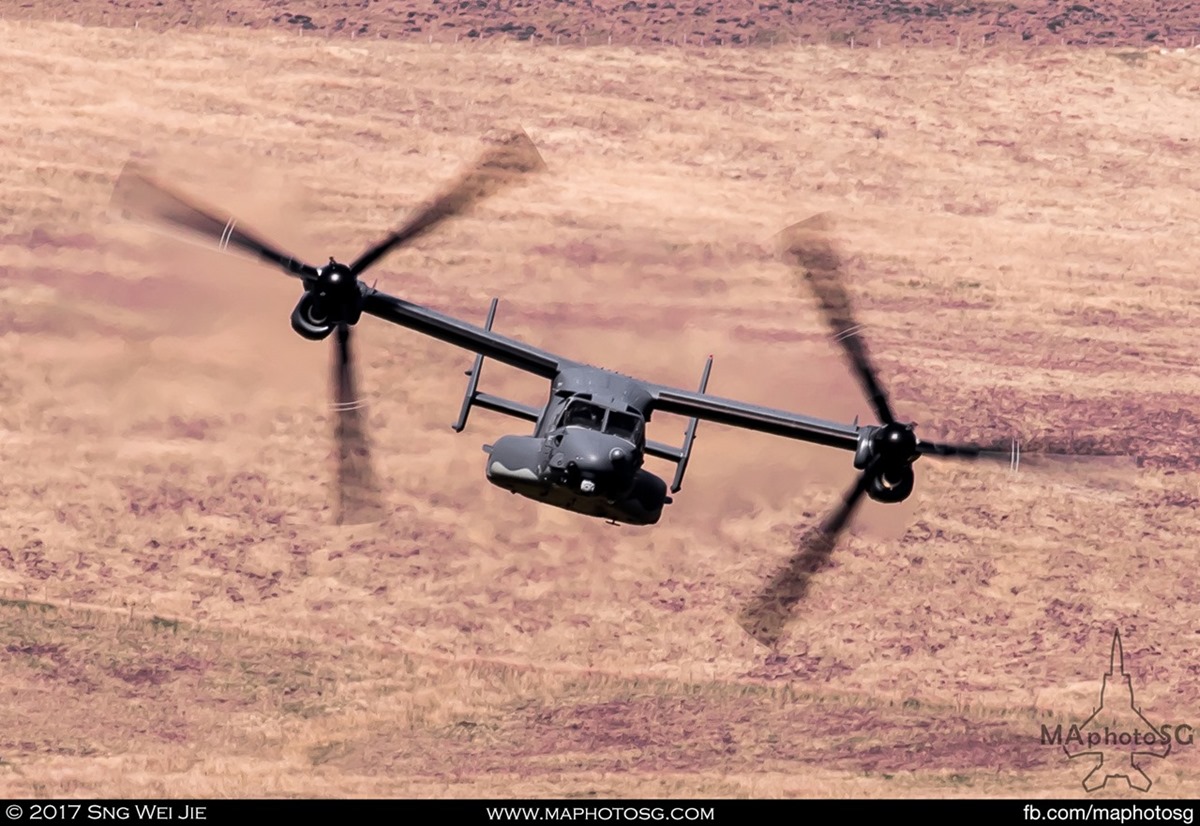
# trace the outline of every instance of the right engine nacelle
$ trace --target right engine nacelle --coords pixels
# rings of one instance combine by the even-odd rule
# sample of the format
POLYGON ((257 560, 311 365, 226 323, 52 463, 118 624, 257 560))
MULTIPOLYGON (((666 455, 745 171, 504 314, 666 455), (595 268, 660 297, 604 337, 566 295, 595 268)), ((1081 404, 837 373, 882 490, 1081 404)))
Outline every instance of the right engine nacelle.
POLYGON ((872 500, 885 503, 897 503, 906 499, 912 494, 915 483, 915 476, 911 466, 907 466, 894 471, 886 472, 872 477, 868 484, 866 493, 872 500))
POLYGON ((310 340, 321 340, 329 336, 334 327, 321 305, 312 292, 306 292, 295 307, 291 316, 291 323, 294 331, 303 337, 310 340))

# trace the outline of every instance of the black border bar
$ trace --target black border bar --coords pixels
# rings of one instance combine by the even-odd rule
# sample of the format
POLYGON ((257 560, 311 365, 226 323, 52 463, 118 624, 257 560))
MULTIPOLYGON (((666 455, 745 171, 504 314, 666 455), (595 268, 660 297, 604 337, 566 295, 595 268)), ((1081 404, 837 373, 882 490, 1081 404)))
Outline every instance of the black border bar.
POLYGON ((19 799, 0 801, 0 824, 133 823, 170 823, 186 826, 233 823, 248 817, 291 818, 313 822, 316 817, 395 818, 400 816, 437 817, 464 823, 671 824, 733 823, 749 817, 762 818, 858 814, 893 818, 902 814, 989 818, 1000 822, 1052 824, 1152 824, 1192 826, 1197 801, 1121 796, 1051 799, 783 799, 761 800, 733 799, 450 799, 305 799, 283 798, 245 799, 19 799))

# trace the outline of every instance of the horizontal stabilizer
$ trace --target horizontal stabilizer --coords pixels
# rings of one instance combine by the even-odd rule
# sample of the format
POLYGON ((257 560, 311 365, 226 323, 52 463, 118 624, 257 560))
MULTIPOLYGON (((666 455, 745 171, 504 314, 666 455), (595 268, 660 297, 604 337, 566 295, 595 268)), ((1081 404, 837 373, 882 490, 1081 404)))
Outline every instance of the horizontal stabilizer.
MULTIPOLYGON (((481 353, 476 356, 472 368, 466 372, 468 383, 458 419, 452 426, 456 432, 462 432, 466 425, 468 416, 472 407, 476 406, 536 423, 540 417, 541 410, 479 391, 478 388, 484 357, 481 353)), ((499 299, 493 298, 490 304, 484 329, 491 332, 499 299)))
MULTIPOLYGON (((672 493, 678 492, 681 488, 684 475, 686 471, 695 437, 698 423, 698 418, 690 418, 685 433, 682 447, 676 448, 666 444, 652 441, 646 441, 645 450, 647 455, 677 463, 676 473, 670 489, 672 493)), ((703 394, 706 390, 714 358, 710 355, 707 360, 699 387, 699 392, 703 394)))
POLYGON ((542 410, 530 406, 481 392, 475 392, 473 404, 479 407, 508 415, 531 422, 536 423, 540 417, 542 410))
POLYGON ((645 453, 650 456, 663 459, 674 462, 679 462, 683 456, 682 450, 678 448, 659 442, 647 440, 645 447, 645 453))

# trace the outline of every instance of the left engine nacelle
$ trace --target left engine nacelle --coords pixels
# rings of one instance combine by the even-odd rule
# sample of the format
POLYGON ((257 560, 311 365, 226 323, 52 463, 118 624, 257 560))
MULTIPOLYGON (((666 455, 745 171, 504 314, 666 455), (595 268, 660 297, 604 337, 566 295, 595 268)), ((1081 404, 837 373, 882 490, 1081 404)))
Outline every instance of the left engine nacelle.
POLYGON ((308 340, 321 340, 329 336, 334 327, 321 301, 311 292, 306 292, 295 307, 291 316, 291 324, 295 332, 308 340))
POLYGON ((507 435, 497 440, 490 448, 486 468, 487 479, 497 486, 512 490, 544 485, 540 472, 544 454, 544 440, 531 436, 507 435))

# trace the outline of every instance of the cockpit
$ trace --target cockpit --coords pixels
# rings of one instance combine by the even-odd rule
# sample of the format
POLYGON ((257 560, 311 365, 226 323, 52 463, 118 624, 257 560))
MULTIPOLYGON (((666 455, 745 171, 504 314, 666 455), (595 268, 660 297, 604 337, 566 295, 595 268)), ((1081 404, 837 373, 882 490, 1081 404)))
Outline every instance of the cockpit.
POLYGON ((602 432, 637 443, 642 433, 643 419, 635 414, 606 408, 586 400, 576 399, 568 405, 559 422, 560 427, 577 426, 602 432))

